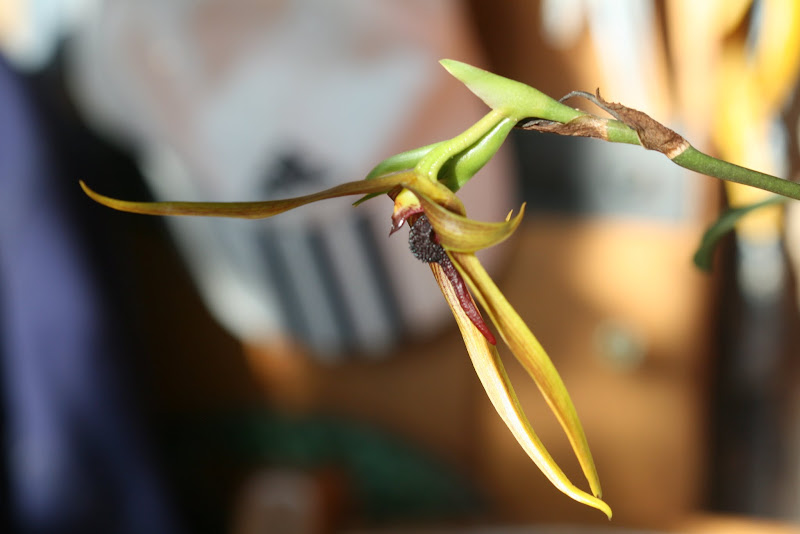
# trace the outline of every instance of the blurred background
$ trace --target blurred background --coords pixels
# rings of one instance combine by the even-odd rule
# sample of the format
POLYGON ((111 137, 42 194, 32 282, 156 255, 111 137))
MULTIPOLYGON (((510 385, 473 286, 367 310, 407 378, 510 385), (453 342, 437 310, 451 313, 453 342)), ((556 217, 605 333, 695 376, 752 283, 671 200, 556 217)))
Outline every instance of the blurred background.
MULTIPOLYGON (((614 520, 574 503, 551 486, 520 448, 487 400, 429 270, 408 255, 403 233, 388 239, 390 200, 378 198, 354 210, 347 200, 323 202, 267 221, 169 220, 118 213, 94 204, 79 191, 78 179, 104 194, 130 199, 249 200, 291 197, 364 176, 374 164, 394 153, 453 136, 480 118, 486 107, 437 65, 440 57, 459 59, 530 84, 552 96, 600 87, 605 98, 643 110, 683 134, 699 149, 778 176, 795 177, 798 169, 800 7, 792 0, 685 1, 681 0, 428 0, 3 0, 0 7, 0 517, 2 532, 77 533, 586 532, 794 532, 800 530, 800 336, 795 275, 800 257, 800 220, 793 205, 753 213, 722 246, 710 275, 690 261, 704 230, 725 205, 755 202, 760 194, 680 170, 661 155, 634 147, 515 131, 503 151, 462 192, 470 216, 496 221, 525 200, 527 217, 513 240, 483 257, 500 286, 549 352, 569 389, 585 427, 614 520)), ((505 352, 509 375, 536 431, 571 478, 582 478, 566 439, 525 371, 505 352)))

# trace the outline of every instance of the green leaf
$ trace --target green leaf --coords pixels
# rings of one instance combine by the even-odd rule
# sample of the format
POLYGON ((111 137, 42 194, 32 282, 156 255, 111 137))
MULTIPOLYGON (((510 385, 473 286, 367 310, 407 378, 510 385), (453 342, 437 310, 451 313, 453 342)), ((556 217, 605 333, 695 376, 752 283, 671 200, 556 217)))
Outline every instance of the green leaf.
POLYGON ((785 202, 790 199, 780 196, 773 196, 765 200, 746 206, 735 208, 731 208, 722 213, 720 217, 707 229, 702 238, 698 249, 694 255, 693 260, 696 266, 705 271, 710 272, 712 268, 714 251, 717 245, 724 236, 735 228, 736 223, 746 215, 751 212, 764 207, 785 202))

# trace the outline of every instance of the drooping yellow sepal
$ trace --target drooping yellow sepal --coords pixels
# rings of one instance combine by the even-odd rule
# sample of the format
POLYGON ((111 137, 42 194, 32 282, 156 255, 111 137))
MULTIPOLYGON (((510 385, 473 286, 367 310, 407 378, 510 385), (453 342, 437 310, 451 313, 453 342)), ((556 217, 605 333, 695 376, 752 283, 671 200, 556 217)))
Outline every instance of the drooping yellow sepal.
POLYGON ((602 511, 610 520, 612 516, 611 508, 597 496, 590 495, 572 484, 554 460, 536 434, 521 407, 495 347, 489 343, 465 314, 446 275, 438 264, 430 264, 435 277, 452 311, 465 343, 467 350, 476 372, 492 404, 517 441, 523 449, 553 485, 574 500, 602 511))
POLYGON ((471 292, 481 305, 513 354, 534 380, 567 436, 594 496, 602 497, 602 491, 593 458, 583 429, 574 406, 562 380, 549 357, 539 342, 483 268, 477 258, 473 254, 450 253, 453 263, 459 270, 471 292))
POLYGON ((259 219, 271 217, 314 202, 334 198, 361 194, 386 193, 398 186, 409 187, 427 196, 437 203, 456 213, 464 213, 463 205, 456 195, 446 187, 441 184, 420 178, 414 171, 407 171, 390 174, 379 178, 349 182, 315 193, 303 196, 285 199, 262 201, 238 202, 185 202, 181 201, 147 202, 126 201, 109 197, 94 191, 81 181, 80 186, 89 197, 101 204, 120 211, 150 215, 177 216, 225 217, 247 219, 259 219))

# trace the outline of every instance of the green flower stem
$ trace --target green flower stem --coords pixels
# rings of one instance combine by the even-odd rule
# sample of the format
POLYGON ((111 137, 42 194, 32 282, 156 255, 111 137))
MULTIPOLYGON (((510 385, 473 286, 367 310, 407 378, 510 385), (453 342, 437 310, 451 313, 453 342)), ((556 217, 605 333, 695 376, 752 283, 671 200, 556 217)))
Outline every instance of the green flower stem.
POLYGON ((636 145, 641 145, 638 135, 634 130, 622 122, 617 120, 609 119, 606 123, 606 131, 609 142, 622 143, 636 145))
MULTIPOLYGON (((439 171, 448 160, 473 145, 508 118, 496 110, 492 110, 472 126, 457 136, 445 142, 440 143, 424 156, 415 167, 416 172, 421 176, 426 177, 432 181, 437 181, 439 171)), ((487 160, 491 157, 489 153, 487 160)))
MULTIPOLYGON (((794 182, 747 168, 707 155, 690 145, 687 149, 672 159, 674 163, 684 168, 709 176, 732 182, 743 184, 793 199, 800 200, 800 183, 794 182)), ((606 124, 608 141, 612 142, 639 145, 641 144, 635 131, 620 121, 614 120, 608 120, 606 124)))
POLYGON ((516 120, 509 118, 504 118, 492 129, 469 148, 446 163, 442 168, 438 178, 440 182, 453 191, 457 191, 466 183, 493 157, 517 122, 516 120))
MULTIPOLYGON (((517 121, 529 118, 556 122, 567 125, 575 119, 589 114, 563 104, 524 84, 454 60, 441 60, 442 65, 488 105, 493 111, 461 135, 432 149, 419 162, 417 169, 433 180, 446 161, 475 143, 500 123, 498 116, 517 121)), ((690 146, 677 156, 672 157, 672 161, 685 168, 717 178, 758 188, 800 201, 800 184, 732 164, 709 156, 690 146)), ((612 143, 641 144, 637 131, 620 120, 604 120, 604 138, 612 143)), ((463 185, 464 179, 462 183, 447 183, 448 187, 454 190, 463 185)), ((493 142, 506 138, 487 136, 493 142)), ((609 104, 618 111, 624 106, 609 104)), ((579 133, 571 133, 568 135, 587 135, 579 133)))
POLYGON ((417 148, 398 154, 392 156, 384 160, 374 167, 367 175, 365 179, 369 180, 384 176, 396 172, 409 170, 415 167, 419 161, 435 148, 444 142, 438 142, 432 144, 417 148))
POLYGON ((733 164, 710 156, 701 152, 691 146, 682 153, 671 160, 684 168, 717 178, 754 187, 800 201, 800 184, 733 164))
MULTIPOLYGON (((407 171, 414 168, 420 160, 443 142, 438 142, 432 144, 417 148, 398 154, 391 156, 377 164, 367 175, 364 180, 372 180, 385 177, 391 174, 407 171)), ((381 195, 385 193, 371 193, 362 197, 353 203, 353 206, 357 206, 370 199, 381 195)))
MULTIPOLYGON (((793 199, 800 200, 800 183, 794 182, 737 165, 708 155, 689 145, 684 151, 670 159, 676 164, 684 168, 709 176, 757 188, 793 199)), ((605 126, 606 140, 610 142, 641 145, 637 132, 621 121, 609 119, 604 121, 605 126)))
MULTIPOLYGON (((796 200, 800 200, 800 183, 794 182, 747 168, 716 158, 704 153, 689 145, 684 151, 670 159, 676 164, 684 168, 709 176, 757 188, 796 200)), ((641 145, 638 135, 635 130, 618 120, 608 119, 604 120, 606 140, 610 142, 641 145)))

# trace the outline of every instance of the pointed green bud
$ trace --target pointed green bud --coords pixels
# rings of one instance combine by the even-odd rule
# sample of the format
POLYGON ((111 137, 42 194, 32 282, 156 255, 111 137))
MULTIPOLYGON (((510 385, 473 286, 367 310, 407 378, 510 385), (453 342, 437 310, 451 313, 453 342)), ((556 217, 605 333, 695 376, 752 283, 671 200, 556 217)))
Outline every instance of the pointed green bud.
POLYGON ((448 59, 444 59, 439 62, 455 77, 491 108, 517 121, 527 118, 539 118, 565 123, 584 113, 560 103, 534 88, 520 82, 509 79, 459 61, 448 59))

